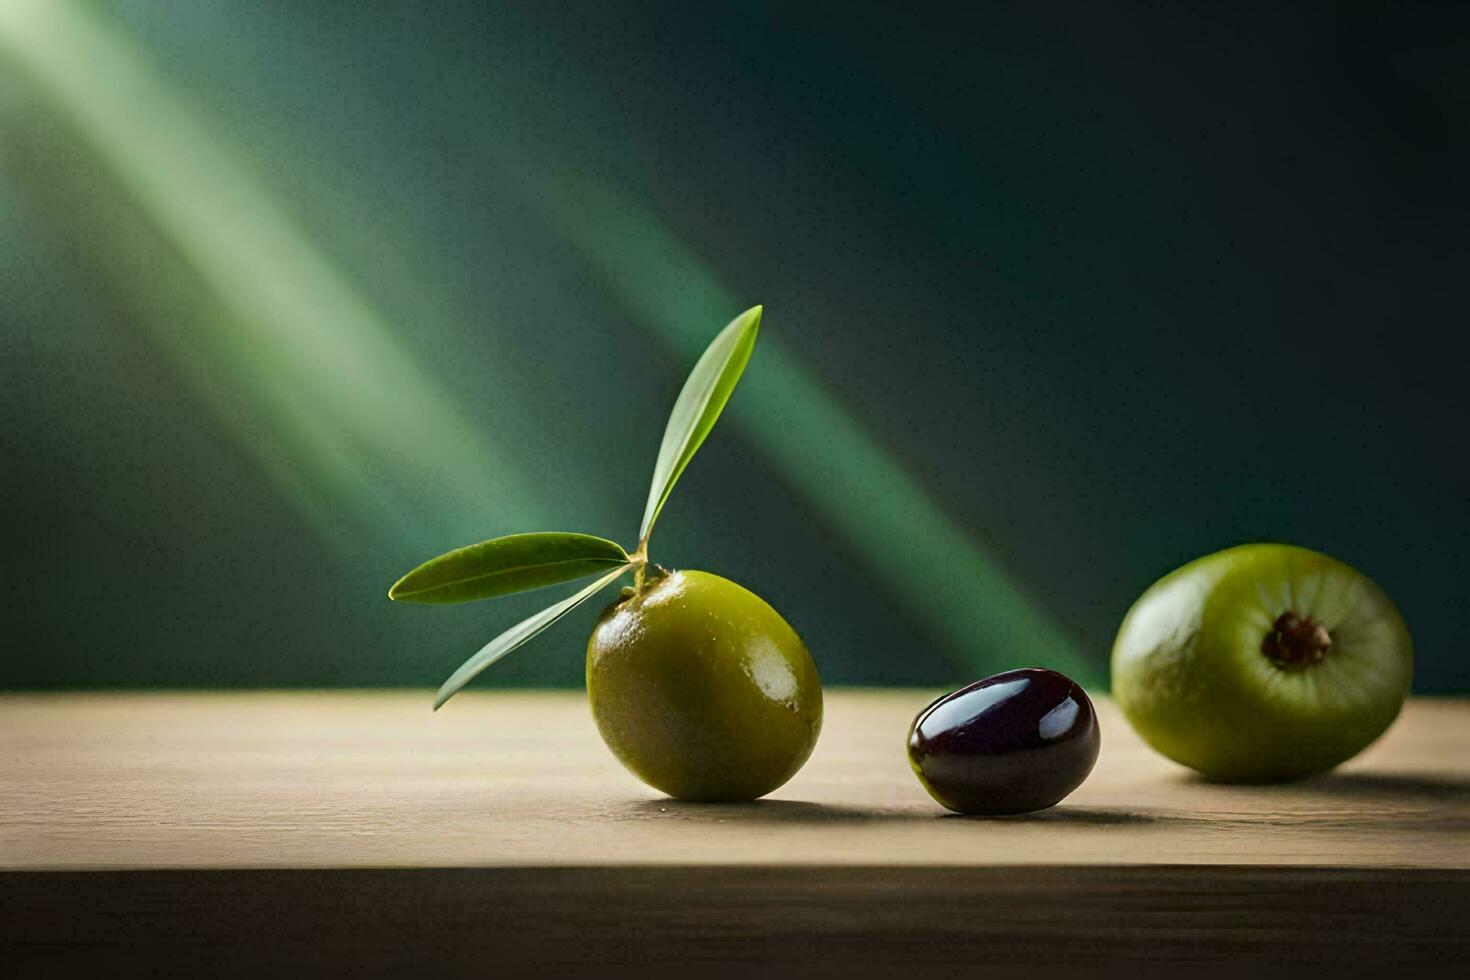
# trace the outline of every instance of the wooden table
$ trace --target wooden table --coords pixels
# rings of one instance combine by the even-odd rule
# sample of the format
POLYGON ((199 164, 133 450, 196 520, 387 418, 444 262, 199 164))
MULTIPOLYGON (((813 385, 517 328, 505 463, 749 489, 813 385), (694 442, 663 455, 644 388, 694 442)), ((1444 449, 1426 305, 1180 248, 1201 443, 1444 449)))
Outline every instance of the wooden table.
POLYGON ((1020 818, 950 816, 926 796, 909 771, 902 746, 908 722, 934 691, 829 691, 824 735, 808 767, 768 800, 746 805, 686 805, 657 796, 623 771, 601 745, 579 693, 465 693, 436 715, 425 692, 34 695, 0 696, 0 963, 250 973, 281 967, 480 973, 534 965, 543 973, 643 974, 648 967, 698 963, 704 975, 746 975, 753 964, 811 975, 890 975, 898 964, 974 965, 996 970, 1141 961, 1410 962, 1447 973, 1470 962, 1470 702, 1417 699, 1382 741, 1334 774, 1288 787, 1210 785, 1146 749, 1107 702, 1099 702, 1104 749, 1093 777, 1057 809, 1020 818))

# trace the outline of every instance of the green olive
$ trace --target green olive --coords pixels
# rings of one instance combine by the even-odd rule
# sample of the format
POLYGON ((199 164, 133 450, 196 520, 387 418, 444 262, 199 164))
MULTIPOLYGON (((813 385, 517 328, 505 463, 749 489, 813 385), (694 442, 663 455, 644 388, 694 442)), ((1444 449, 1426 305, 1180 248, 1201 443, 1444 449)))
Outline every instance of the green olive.
POLYGON ((771 606, 751 592, 721 577, 700 571, 667 572, 606 609, 587 643, 586 680, 592 713, 603 739, 617 758, 642 781, 674 798, 702 801, 754 800, 781 786, 802 767, 815 745, 822 722, 822 692, 817 670, 801 638, 771 606))
POLYGON ((1382 590, 1359 571, 1334 558, 1303 548, 1278 544, 1248 544, 1212 554, 1179 568, 1152 585, 1128 612, 1116 638, 1112 656, 1114 699, 1136 731, 1159 752, 1216 780, 1248 782, 1284 781, 1325 771, 1357 754, 1390 727, 1410 690, 1414 645, 1396 606, 1382 590))

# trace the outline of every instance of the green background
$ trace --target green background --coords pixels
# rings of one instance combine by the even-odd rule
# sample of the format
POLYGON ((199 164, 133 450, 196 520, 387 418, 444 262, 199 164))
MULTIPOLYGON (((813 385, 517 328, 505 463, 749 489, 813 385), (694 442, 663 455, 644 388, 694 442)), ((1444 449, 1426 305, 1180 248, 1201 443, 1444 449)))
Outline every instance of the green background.
MULTIPOLYGON (((665 416, 699 349, 737 311, 764 302, 763 336, 729 411, 670 499, 653 542, 657 562, 722 573, 765 596, 803 633, 828 683, 947 684, 1024 664, 1054 664, 1100 683, 1114 629, 1136 594, 1186 559, 1246 540, 1284 540, 1327 551, 1367 571, 1399 602, 1417 642, 1419 691, 1470 690, 1464 635, 1470 492, 1464 446, 1470 136, 1470 14, 1462 5, 988 4, 966 13, 879 6, 228 2, 0 2, 0 387, 6 687, 435 685, 486 639, 569 589, 453 608, 394 607, 383 595, 396 576, 441 550, 515 530, 583 530, 632 544, 665 416)), ((592 604, 495 668, 481 684, 579 684, 592 604)))

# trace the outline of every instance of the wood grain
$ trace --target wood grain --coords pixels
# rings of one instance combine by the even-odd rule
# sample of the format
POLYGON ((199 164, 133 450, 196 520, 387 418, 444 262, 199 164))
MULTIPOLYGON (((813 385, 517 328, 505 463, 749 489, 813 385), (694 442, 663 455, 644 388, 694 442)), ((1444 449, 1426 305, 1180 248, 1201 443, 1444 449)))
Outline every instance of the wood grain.
POLYGON ((1384 739, 1335 773, 1294 786, 1212 786, 1145 748, 1106 700, 1099 703, 1104 748, 1092 778, 1057 809, 1004 820, 950 816, 927 797, 909 771, 902 744, 908 723, 930 692, 836 692, 829 695, 825 731, 807 768, 768 800, 748 805, 681 804, 661 797, 626 774, 602 746, 579 694, 469 694, 434 715, 424 693, 309 693, 10 696, 0 699, 0 867, 34 869, 235 867, 282 868, 705 864, 1251 864, 1470 868, 1470 703, 1415 700, 1384 739))
POLYGON ((326 975, 605 976, 732 976, 1037 976, 1037 967, 1059 967, 1058 975, 1140 975, 1132 967, 1208 967, 1239 980, 1242 965, 1414 966, 1413 976, 1455 975, 1468 955, 1463 926, 1470 886, 1459 872, 1198 866, 922 868, 725 866, 656 867, 171 871, 0 874, 0 967, 18 976, 151 974, 194 976, 326 975))
POLYGON ((291 966, 318 971, 483 973, 486 965, 605 976, 641 973, 646 966, 699 966, 707 976, 752 965, 804 975, 889 976, 898 963, 1000 968, 1141 963, 1406 963, 1451 973, 1466 964, 1470 873, 1470 702, 1415 700, 1385 739, 1338 772, 1293 786, 1247 787, 1209 785, 1143 747, 1106 700, 1098 704, 1105 745, 1094 776, 1057 809, 1004 820, 950 816, 927 798, 908 770, 902 744, 908 722, 933 692, 830 692, 825 732, 809 766, 771 799, 748 805, 685 805, 660 797, 625 774, 601 746, 579 694, 470 692, 432 715, 427 692, 39 695, 0 696, 0 957, 26 967, 255 974, 291 966))

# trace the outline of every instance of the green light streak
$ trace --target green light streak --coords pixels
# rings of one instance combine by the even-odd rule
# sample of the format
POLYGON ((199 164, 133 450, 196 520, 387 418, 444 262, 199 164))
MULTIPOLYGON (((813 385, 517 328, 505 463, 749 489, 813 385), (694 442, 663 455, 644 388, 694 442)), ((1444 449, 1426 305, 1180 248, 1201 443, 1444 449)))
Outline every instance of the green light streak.
MULTIPOLYGON (((1066 672, 1086 685, 1101 681, 1101 672, 997 564, 929 495, 916 479, 859 425, 806 362, 782 343, 777 309, 727 414, 769 457, 788 484, 802 494, 906 609, 946 644, 957 667, 975 673, 1026 665, 1046 666, 1066 672)), ((651 330, 683 359, 692 360, 709 340, 710 324, 763 298, 739 296, 725 284, 699 255, 647 210, 612 189, 586 178, 563 178, 550 191, 560 227, 638 324, 651 330)))
POLYGON ((460 501, 480 512, 508 511, 531 525, 546 524, 533 486, 478 430, 353 288, 183 99, 152 71, 134 47, 86 8, 68 0, 0 0, 0 59, 20 69, 45 125, 9 109, 0 122, 20 120, 29 140, 77 166, 56 173, 41 160, 21 176, 103 269, 135 319, 170 357, 188 387, 318 530, 344 545, 365 530, 426 552, 441 547, 460 522, 436 514, 435 502, 460 501), (406 518, 403 503, 415 494, 430 497, 406 518))

